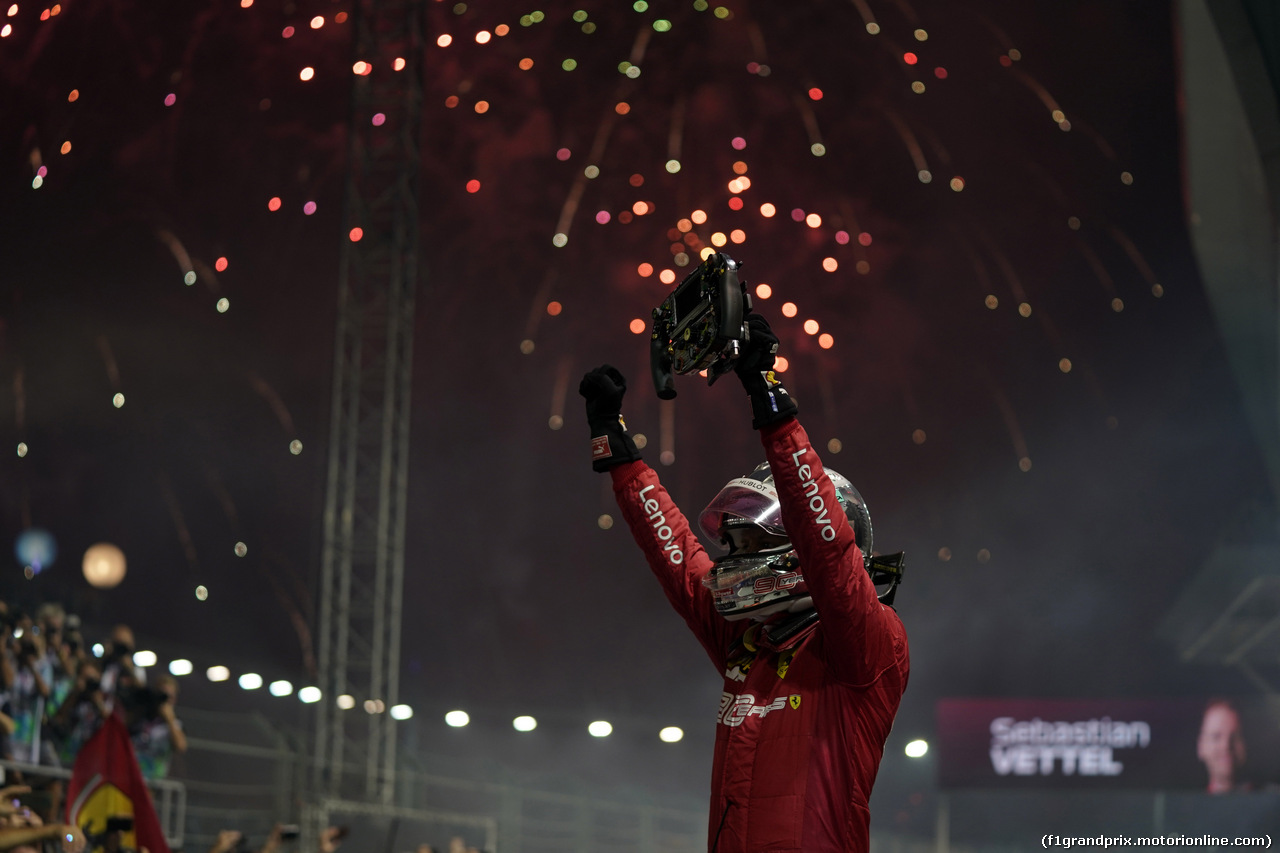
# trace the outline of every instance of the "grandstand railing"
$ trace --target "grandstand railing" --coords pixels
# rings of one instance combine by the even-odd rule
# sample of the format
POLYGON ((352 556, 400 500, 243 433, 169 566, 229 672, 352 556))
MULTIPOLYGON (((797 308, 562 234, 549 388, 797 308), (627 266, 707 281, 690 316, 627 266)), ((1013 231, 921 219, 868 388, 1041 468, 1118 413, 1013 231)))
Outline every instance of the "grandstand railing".
MULTIPOLYGON (((190 748, 174 770, 189 789, 187 845, 195 853, 208 849, 220 829, 238 829, 246 835, 253 850, 276 822, 299 822, 305 831, 299 850, 316 849, 305 833, 329 824, 350 825, 354 845, 362 834, 366 849, 413 850, 422 842, 444 851, 453 836, 487 853, 690 853, 706 849, 706 811, 674 809, 641 800, 618 801, 585 793, 567 792, 528 778, 511 776, 495 768, 481 775, 428 773, 431 761, 402 753, 398 768, 395 802, 388 804, 336 798, 310 802, 306 796, 313 757, 303 733, 283 730, 257 712, 209 712, 186 707, 180 712, 190 748)), ((359 777, 364 765, 352 762, 349 771, 359 777)))
MULTIPOLYGON (((446 851, 451 837, 462 837, 467 845, 489 853, 690 853, 706 849, 706 811, 674 809, 639 799, 619 801, 600 796, 551 789, 534 779, 513 776, 496 769, 484 779, 426 772, 416 758, 401 756, 394 804, 332 799, 310 802, 306 796, 313 758, 303 734, 280 729, 259 712, 215 712, 186 707, 179 712, 188 741, 187 753, 172 758, 170 779, 149 782, 163 831, 172 850, 202 853, 211 847, 222 829, 237 829, 245 835, 251 849, 258 849, 276 823, 300 822, 306 835, 328 824, 350 825, 353 850, 377 837, 377 849, 414 850, 424 842, 446 851)), ((2 765, 33 779, 71 779, 70 769, 6 762, 2 765)), ((298 850, 316 849, 311 838, 304 837, 298 850)), ((351 773, 363 772, 363 765, 351 764, 351 773)))

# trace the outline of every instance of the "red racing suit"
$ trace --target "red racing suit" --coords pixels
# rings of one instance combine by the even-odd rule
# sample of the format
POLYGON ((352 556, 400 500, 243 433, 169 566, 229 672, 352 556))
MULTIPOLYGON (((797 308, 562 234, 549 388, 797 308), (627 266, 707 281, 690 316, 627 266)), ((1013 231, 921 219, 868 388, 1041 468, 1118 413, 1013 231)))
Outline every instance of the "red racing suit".
POLYGON ((637 460, 611 469, 615 494, 622 513, 672 605, 685 620, 725 678, 717 723, 708 840, 711 853, 840 853, 869 850, 869 798, 888 735, 908 679, 909 661, 906 631, 894 610, 880 603, 834 489, 802 426, 793 418, 762 429, 761 436, 779 496, 783 520, 820 619, 815 627, 785 648, 773 650, 756 641, 761 626, 752 620, 728 621, 718 614, 703 581, 713 562, 651 468, 637 460))

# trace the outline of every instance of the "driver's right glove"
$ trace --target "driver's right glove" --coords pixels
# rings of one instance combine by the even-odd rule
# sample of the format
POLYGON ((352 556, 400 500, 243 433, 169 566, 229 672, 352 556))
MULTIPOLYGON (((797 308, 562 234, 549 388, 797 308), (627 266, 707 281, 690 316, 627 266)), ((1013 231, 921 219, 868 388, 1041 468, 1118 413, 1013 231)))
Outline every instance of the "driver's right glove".
POLYGON ((621 464, 641 459, 640 452, 627 432, 621 413, 622 400, 626 390, 626 380, 616 368, 606 364, 587 372, 579 384, 579 394, 585 398, 587 419, 591 435, 592 466, 595 471, 602 472, 621 464))

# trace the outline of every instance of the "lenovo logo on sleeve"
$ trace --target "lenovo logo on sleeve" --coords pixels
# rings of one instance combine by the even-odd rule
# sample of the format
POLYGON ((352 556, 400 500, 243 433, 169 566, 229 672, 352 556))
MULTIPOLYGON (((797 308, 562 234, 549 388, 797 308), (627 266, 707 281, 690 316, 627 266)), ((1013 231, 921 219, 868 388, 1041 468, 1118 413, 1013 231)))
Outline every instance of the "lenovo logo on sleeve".
POLYGON ((819 493, 819 487, 812 474, 811 465, 800 463, 800 457, 812 451, 807 447, 793 453, 793 462, 805 494, 808 499, 808 505, 821 536, 826 541, 834 541, 836 535, 833 524, 824 500, 819 493))
POLYGON ((645 498, 645 493, 653 489, 655 485, 649 485, 639 491, 638 496, 641 501, 642 511, 646 513, 658 539, 663 543, 663 549, 666 553, 668 561, 673 565, 679 565, 683 563, 684 557, 683 553, 674 539, 674 533, 668 524, 657 500, 653 498, 645 498))

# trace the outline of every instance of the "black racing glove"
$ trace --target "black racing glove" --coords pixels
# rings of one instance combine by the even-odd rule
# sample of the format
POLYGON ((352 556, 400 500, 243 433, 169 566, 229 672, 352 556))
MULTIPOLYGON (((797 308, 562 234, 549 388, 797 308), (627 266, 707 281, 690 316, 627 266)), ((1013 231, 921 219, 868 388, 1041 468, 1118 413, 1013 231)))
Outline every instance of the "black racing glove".
POLYGON ((641 459, 640 452, 627 432, 621 413, 621 407, 626 388, 626 379, 616 368, 606 364, 586 373, 580 382, 579 393, 586 399, 586 412, 591 435, 591 448, 593 469, 598 472, 604 472, 617 465, 641 459))
POLYGON ((773 371, 779 341, 766 320, 760 315, 751 313, 745 319, 749 334, 748 340, 744 343, 734 368, 751 401, 754 428, 759 429, 797 415, 797 405, 773 371))

